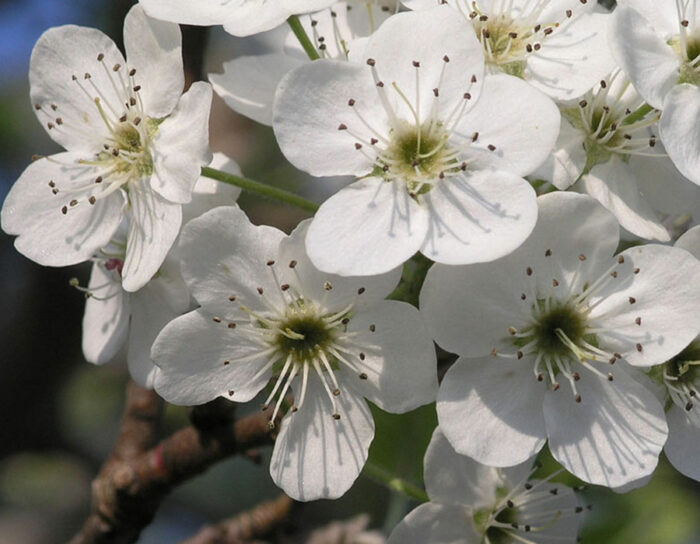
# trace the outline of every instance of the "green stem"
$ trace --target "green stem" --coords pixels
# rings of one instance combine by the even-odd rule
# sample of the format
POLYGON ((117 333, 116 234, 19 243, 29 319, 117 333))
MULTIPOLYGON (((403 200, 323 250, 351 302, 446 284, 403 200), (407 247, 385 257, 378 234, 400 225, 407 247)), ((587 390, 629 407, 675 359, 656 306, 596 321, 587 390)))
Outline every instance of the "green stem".
POLYGON ((624 124, 627 125, 631 124, 643 119, 647 114, 651 112, 654 108, 648 104, 645 103, 632 113, 624 120, 624 124))
POLYGON ((389 471, 378 466, 368 461, 364 468, 364 472, 369 476, 379 481, 391 489, 399 492, 411 498, 421 502, 427 502, 430 500, 426 492, 421 488, 402 479, 397 477, 389 471))
POLYGON ((202 167, 201 175, 210 178, 239 187, 244 190, 248 191, 276 200, 289 204, 313 213, 316 212, 319 206, 315 203, 288 191, 247 178, 241 177, 208 167, 202 167))
POLYGON ((287 20, 287 21, 293 32, 302 46, 306 53, 312 61, 320 59, 320 55, 309 38, 301 23, 296 15, 291 15, 287 20))

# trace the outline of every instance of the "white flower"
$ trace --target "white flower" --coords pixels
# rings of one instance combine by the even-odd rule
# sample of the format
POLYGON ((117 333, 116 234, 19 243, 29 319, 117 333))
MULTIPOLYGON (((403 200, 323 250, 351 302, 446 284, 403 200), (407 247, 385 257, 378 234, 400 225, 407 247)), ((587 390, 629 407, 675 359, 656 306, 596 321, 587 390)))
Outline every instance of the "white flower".
POLYGON ((147 18, 139 6, 133 7, 124 21, 124 39, 128 63, 109 37, 95 29, 69 25, 50 29, 41 36, 33 51, 30 68, 31 95, 38 117, 52 138, 68 151, 40 159, 30 165, 12 188, 2 208, 2 227, 7 233, 20 235, 14 243, 19 251, 42 265, 63 266, 85 261, 108 243, 127 211, 131 214, 123 273, 123 288, 132 292, 142 287, 158 269, 181 228, 181 204, 188 202, 202 165, 211 159, 208 147, 208 118, 211 100, 211 86, 197 82, 181 97, 184 82, 179 27, 147 18))
POLYGON ((615 363, 621 359, 633 366, 646 368, 662 363, 682 350, 700 332, 700 263, 685 251, 659 245, 636 246, 612 257, 618 242, 618 227, 614 217, 589 196, 558 192, 539 197, 539 219, 531 237, 516 251, 497 262, 461 267, 432 266, 421 292, 421 310, 439 345, 461 356, 444 377, 438 397, 438 417, 443 431, 457 451, 492 466, 510 466, 521 462, 537 452, 548 438, 551 453, 567 470, 588 482, 617 488, 653 472, 668 432, 662 406, 653 394, 615 363))
MULTIPOLYGON (((121 275, 123 271, 127 233, 130 216, 126 217, 107 247, 101 249, 92 259, 93 265, 88 286, 84 288, 77 285, 77 279, 71 283, 86 294, 86 306, 83 321, 82 350, 87 361, 97 364, 108 363, 126 343, 129 372, 135 381, 146 388, 152 388, 157 370, 150 357, 151 347, 158 333, 166 323, 190 309, 190 295, 180 273, 180 262, 176 246, 171 249, 155 276, 138 291, 131 293, 123 289, 121 275)), ((184 206, 184 222, 200 215, 215 206, 234 203, 240 193, 240 189, 201 176, 194 188, 192 201, 184 206)), ((216 153, 210 166, 229 172, 240 175, 240 168, 223 154, 216 153)))
MULTIPOLYGON (((288 31, 283 50, 267 54, 238 57, 223 64, 223 74, 210 73, 208 77, 216 93, 235 111, 263 124, 272 125, 272 105, 278 84, 289 71, 303 64, 311 62, 295 35, 288 31)), ((377 1, 351 0, 347 2, 339 2, 326 10, 298 18, 322 58, 347 60, 351 52, 358 55, 364 48, 364 40, 356 41, 373 33, 385 19, 389 17, 393 10, 377 1)))
POLYGON ((270 1, 230 0, 168 0, 141 0, 140 4, 151 17, 177 23, 206 26, 211 25, 222 25, 227 32, 236 36, 246 36, 272 29, 281 24, 291 15, 315 11, 325 8, 333 4, 335 0, 274 0, 270 1))
POLYGON ((394 529, 386 544, 471 544, 503 542, 513 543, 544 544, 550 542, 575 543, 584 508, 580 505, 573 491, 563 484, 554 484, 549 481, 557 472, 543 480, 530 479, 539 466, 532 469, 533 464, 531 459, 515 467, 502 469, 484 466, 456 452, 437 427, 428 447, 424 462, 424 474, 426 489, 431 500, 410 512, 394 529))
POLYGON ((274 420, 291 386, 295 395, 294 405, 284 417, 272 456, 270 470, 274 481, 296 500, 339 497, 351 486, 364 464, 375 427, 364 396, 386 411, 403 412, 434 400, 437 388, 435 350, 416 309, 405 303, 382 300, 398 283, 399 270, 373 278, 344 278, 319 272, 307 259, 303 241, 309 222, 302 222, 289 238, 273 227, 251 225, 242 210, 221 207, 190 222, 183 231, 181 245, 183 277, 201 308, 172 321, 158 336, 151 354, 160 368, 154 387, 167 401, 179 404, 200 404, 221 396, 243 403, 255 397, 273 377, 273 386, 265 402, 274 420))
POLYGON ((678 169, 689 179, 700 185, 700 134, 697 129, 700 122, 700 8, 697 0, 620 0, 613 17, 611 40, 612 51, 621 67, 629 76, 640 94, 654 107, 663 111, 660 123, 660 134, 669 155, 678 169))
POLYGON ((282 151, 294 165, 316 176, 339 175, 366 176, 328 198, 315 216, 306 241, 310 259, 322 270, 347 275, 382 273, 397 266, 419 251, 431 259, 449 264, 488 261, 512 251, 527 237, 537 219, 534 191, 520 176, 528 174, 546 158, 554 143, 559 125, 559 112, 551 100, 516 77, 500 75, 483 78, 483 53, 467 22, 456 18, 447 5, 432 10, 395 14, 369 38, 362 64, 320 60, 293 70, 280 84, 274 107, 273 127, 282 151))
MULTIPOLYGON (((596 1, 566 0, 447 0, 448 4, 471 22, 473 29, 483 48, 489 73, 505 73, 522 78, 557 101, 578 98, 613 68, 608 49, 606 32, 611 15, 602 12, 592 13, 596 5, 596 1)), ((444 2, 433 0, 404 0, 404 4, 414 10, 444 2)))
POLYGON ((662 212, 676 214, 684 210, 695 187, 684 178, 667 157, 663 146, 657 137, 660 112, 649 107, 635 90, 630 81, 620 70, 616 70, 583 96, 578 102, 562 106, 562 124, 558 140, 550 157, 532 176, 549 181, 562 191, 581 178, 579 188, 594 197, 615 215, 623 228, 642 238, 666 241, 671 238, 657 217, 656 209, 660 204, 662 212), (665 202, 660 202, 655 193, 665 193, 665 202))
MULTIPOLYGON (((700 407, 698 403, 698 393, 700 389, 700 334, 682 352, 660 367, 652 369, 651 375, 658 378, 665 387, 669 437, 664 449, 666 455, 675 468, 685 475, 696 480, 700 480, 700 467, 697 461, 700 456, 700 407)), ((700 260, 700 226, 696 226, 678 239, 676 246, 687 250, 700 260)))

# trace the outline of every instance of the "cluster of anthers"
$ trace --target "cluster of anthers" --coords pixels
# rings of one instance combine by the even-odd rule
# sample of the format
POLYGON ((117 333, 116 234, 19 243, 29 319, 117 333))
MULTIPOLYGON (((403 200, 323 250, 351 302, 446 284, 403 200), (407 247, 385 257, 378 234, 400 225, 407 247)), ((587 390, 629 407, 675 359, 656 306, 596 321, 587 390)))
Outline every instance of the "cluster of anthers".
MULTIPOLYGON (((531 533, 540 533, 551 528, 563 519, 578 515, 587 510, 591 510, 591 506, 562 505, 560 490, 564 493, 573 493, 565 486, 559 486, 549 483, 564 470, 558 470, 542 480, 529 480, 542 466, 538 461, 531 471, 509 491, 504 488, 498 490, 498 501, 493 507, 477 510, 473 516, 476 527, 484 536, 485 544, 496 544, 505 540, 529 544, 539 540, 531 540, 527 535, 531 533)), ((543 534, 541 538, 547 538, 543 534)), ((554 541, 557 537, 551 537, 554 541)))
MULTIPOLYGON (((551 0, 529 0, 522 5, 518 11, 514 11, 513 0, 499 0, 492 2, 489 10, 483 9, 476 0, 457 0, 456 6, 465 18, 470 19, 479 40, 483 47, 486 63, 497 71, 520 77, 524 76, 527 57, 540 51, 543 45, 565 21, 575 17, 573 9, 567 9, 558 20, 541 21, 542 15, 551 0)), ((579 0, 581 4, 587 4, 587 0, 579 0)))
POLYGON ((685 411, 690 420, 696 427, 700 427, 700 411, 694 408, 696 404, 700 381, 700 341, 696 340, 668 362, 658 367, 662 374, 663 381, 669 396, 670 401, 685 411))
MULTIPOLYGON (((510 342, 516 349, 516 353, 504 353, 494 347, 491 355, 508 358, 534 360, 533 372, 537 381, 546 381, 554 392, 560 388, 559 380, 562 375, 569 383, 575 400, 578 404, 582 399, 576 385, 585 370, 611 382, 615 379, 609 369, 601 370, 591 363, 603 363, 610 366, 623 357, 622 353, 607 350, 599 342, 597 334, 611 332, 602 321, 605 316, 592 316, 592 311, 608 298, 602 292, 619 277, 619 266, 626 264, 624 256, 618 255, 614 265, 592 282, 585 282, 580 292, 573 292, 577 284, 580 267, 576 269, 567 285, 562 285, 558 279, 552 278, 553 296, 537 296, 531 301, 524 291, 519 298, 528 307, 524 310, 529 315, 528 324, 521 328, 509 327, 510 342)), ((524 273, 530 284, 526 290, 531 293, 537 293, 533 267, 527 266, 524 273)), ((629 347, 642 353, 644 344, 637 342, 629 347)), ((641 328, 642 316, 636 316, 633 323, 641 328)), ((581 253, 577 258, 581 264, 588 258, 581 253)), ((632 306, 638 301, 630 296, 627 302, 632 306)), ((544 256, 551 259, 552 251, 547 249, 544 256)), ((640 274, 640 268, 633 268, 632 274, 640 274)))
MULTIPOLYGON (((60 187, 53 179, 47 184, 54 195, 69 195, 73 198, 60 208, 65 215, 69 210, 84 202, 92 205, 126 185, 129 181, 152 175, 153 162, 149 146, 158 128, 160 120, 147 117, 144 112, 144 105, 140 96, 141 85, 136 83, 136 68, 129 69, 118 63, 108 67, 104 53, 99 53, 96 58, 99 70, 104 72, 110 84, 110 90, 100 89, 91 73, 87 72, 81 77, 74 74, 70 77, 79 90, 92 104, 107 130, 101 149, 92 158, 79 160, 77 164, 93 168, 100 174, 80 184, 69 188, 60 187), (115 103, 106 96, 105 91, 119 98, 120 103, 115 103)), ((98 137, 88 125, 92 113, 84 112, 82 119, 63 118, 59 105, 53 103, 49 105, 36 103, 35 108, 47 117, 46 124, 49 130, 80 135, 84 141, 93 141, 98 137)), ((76 163, 67 163, 65 167, 76 168, 76 163)), ((37 157, 57 162, 54 157, 37 157)), ((83 174, 76 172, 78 178, 83 174)))
POLYGON ((600 85, 586 93, 575 107, 565 109, 563 113, 573 126, 587 134, 584 144, 588 161, 587 168, 606 161, 613 155, 626 157, 630 155, 660 157, 667 156, 662 149, 654 149, 658 141, 652 130, 658 123, 661 112, 650 107, 636 92, 631 86, 631 82, 620 70, 616 70, 607 81, 601 80, 600 85))
MULTIPOLYGON (((248 383, 254 383, 272 368, 274 384, 261 409, 267 410, 277 397, 270 419, 271 428, 292 384, 296 378, 301 377, 301 383, 295 393, 295 402, 290 409, 291 414, 297 411, 304 405, 310 372, 315 371, 330 400, 333 419, 339 420, 341 416, 337 408, 337 399, 341 394, 341 384, 338 378, 338 371, 347 369, 361 380, 369 378, 357 365, 367 357, 357 338, 365 332, 351 332, 346 329, 353 316, 357 298, 366 291, 362 286, 358 289, 354 300, 337 311, 328 309, 325 296, 319 302, 303 293, 301 289, 279 280, 279 276, 275 268, 276 262, 271 260, 266 263, 279 290, 278 296, 270 297, 262 286, 257 288, 262 309, 253 309, 244 305, 239 305, 240 309, 249 316, 248 320, 227 320, 213 316, 213 322, 224 324, 231 329, 235 329, 261 348, 248 358, 265 358, 265 362, 248 383)), ((297 261, 292 260, 287 265, 297 277, 297 285, 304 285, 297 271, 297 261)), ((323 285, 324 292, 329 293, 334 286, 326 280, 323 285)), ((236 303, 238 297, 233 293, 227 300, 236 303)), ((376 332, 376 325, 372 324, 368 327, 371 333, 376 332)), ((232 361, 224 360, 222 366, 228 366, 232 361)), ((235 392, 232 388, 228 393, 231 398, 235 392)))
MULTIPOLYGON (((338 130, 347 131, 355 140, 354 146, 376 165, 373 174, 383 177, 387 181, 403 181, 411 198, 415 199, 431 190, 434 184, 447 177, 457 175, 467 170, 468 162, 464 156, 465 150, 480 137, 477 131, 468 138, 456 137, 455 130, 468 109, 472 96, 470 92, 477 79, 475 74, 469 79, 461 100, 455 102, 449 111, 443 111, 440 90, 446 69, 451 59, 444 54, 439 79, 433 88, 421 79, 421 62, 412 60, 412 67, 415 72, 415 96, 413 101, 395 81, 389 85, 409 110, 412 120, 401 119, 393 107, 385 82, 379 76, 376 60, 372 58, 367 59, 367 64, 370 68, 380 103, 386 114, 389 124, 388 131, 378 130, 361 112, 362 104, 357 104, 356 99, 350 98, 347 103, 356 118, 372 135, 369 140, 350 128, 348 124, 340 123, 338 130), (429 88, 433 98, 428 114, 420 109, 422 93, 429 88)), ((489 143, 488 150, 495 151, 496 147, 489 143)))

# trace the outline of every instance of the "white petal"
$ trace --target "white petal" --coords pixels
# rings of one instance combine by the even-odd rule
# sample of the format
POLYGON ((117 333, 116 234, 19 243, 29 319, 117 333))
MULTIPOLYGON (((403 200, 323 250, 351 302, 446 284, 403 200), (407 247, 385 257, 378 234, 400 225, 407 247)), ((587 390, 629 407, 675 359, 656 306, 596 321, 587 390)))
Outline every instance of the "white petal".
POLYGON ((475 510, 490 507, 497 502, 496 491, 503 483, 496 469, 480 464, 466 456, 457 453, 441 431, 438 426, 433 434, 425 455, 424 466, 424 475, 426 490, 432 501, 443 503, 467 506, 475 510))
POLYGON ((696 258, 700 259, 700 224, 686 231, 677 241, 675 246, 686 250, 693 254, 696 258))
POLYGON ((486 76, 480 98, 466 114, 456 128, 456 132, 466 140, 478 132, 478 140, 470 145, 467 153, 483 167, 487 165, 522 176, 529 174, 545 161, 556 141, 560 125, 560 113, 553 101, 544 94, 517 77, 500 74, 486 76), (487 146, 496 146, 492 152, 487 146))
POLYGON ((316 176, 349 175, 365 175, 372 170, 376 153, 355 148, 356 143, 367 142, 377 134, 386 135, 389 129, 387 115, 381 105, 368 67, 335 60, 319 60, 312 63, 307 63, 287 74, 280 83, 273 108, 273 127, 280 148, 286 157, 298 168, 316 176), (370 131, 361 120, 357 111, 374 129, 370 131), (347 104, 350 99, 354 100, 354 107, 347 104), (343 124, 347 129, 338 129, 343 124))
POLYGON ((144 104, 144 109, 150 118, 161 118, 171 113, 180 98, 184 85, 184 73, 182 57, 180 29, 178 25, 149 18, 145 15, 142 5, 135 4, 124 19, 124 44, 130 69, 136 68, 135 83, 142 85, 139 94, 144 104))
MULTIPOLYGON (((131 313, 132 313, 127 356, 129 370, 133 379, 142 386, 150 389, 154 387, 155 372, 157 368, 151 358, 151 348, 159 332, 167 323, 188 310, 189 302, 189 294, 176 266, 162 267, 157 277, 152 280, 131 296, 131 313)), ((180 264, 175 261, 174 265, 180 264)))
POLYGON ((317 375, 313 373, 309 378, 304 405, 296 412, 289 412, 282 421, 280 433, 277 437, 270 464, 270 472, 274 481, 291 497, 297 500, 308 501, 324 498, 337 498, 343 495, 353 484, 366 462, 369 446, 374 436, 374 421, 365 400, 348 388, 343 388, 343 392, 336 400, 340 419, 336 420, 332 417, 333 412, 327 395, 317 375))
POLYGON ((209 149, 209 130, 208 125, 212 96, 211 85, 201 82, 195 82, 181 98, 172 115, 165 119, 158 129, 153 145, 154 176, 151 181, 152 188, 166 199, 178 203, 186 203, 190 201, 192 191, 201 171, 201 166, 208 164, 211 160, 211 153, 209 149))
POLYGON ((696 184, 700 185, 700 133, 698 129, 700 122, 700 88, 696 85, 685 84, 674 87, 666 97, 664 108, 659 125, 660 135, 669 156, 681 173, 696 184))
POLYGON ((555 459, 576 476, 589 483, 611 487, 619 487, 651 473, 657 465, 659 455, 668 434, 663 409, 652 393, 618 368, 614 374, 616 379, 612 382, 587 372, 576 385, 583 400, 577 404, 566 389, 547 392, 544 403, 544 412, 550 449, 555 459))
POLYGON ((598 164, 591 169, 590 173, 583 176, 581 181, 583 190, 597 200, 615 215, 621 226, 634 234, 643 238, 664 241, 668 241, 670 237, 667 231, 657 218, 655 213, 640 191, 636 178, 628 166, 618 156, 614 156, 604 164, 598 164))
POLYGON ((584 94, 616 67, 610 55, 607 42, 607 34, 611 16, 603 13, 589 13, 577 18, 563 28, 556 30, 544 43, 540 51, 527 57, 527 69, 525 79, 535 87, 556 100, 572 100, 584 94))
POLYGON ((251 342, 246 335, 221 323, 214 322, 211 315, 200 309, 176 318, 165 326, 156 339, 151 350, 151 358, 159 367, 154 386, 158 393, 169 402, 180 405, 196 405, 206 403, 220 396, 239 402, 248 402, 261 390, 270 379, 271 371, 267 371, 253 381, 255 376, 267 361, 259 344, 251 342))
POLYGON ((111 39, 96 29, 68 25, 49 29, 40 37, 32 53, 29 76, 32 103, 41 106, 42 110, 36 110, 38 119, 46 129, 50 121, 57 126, 48 130, 49 136, 70 151, 97 152, 110 134, 110 130, 103 120, 93 98, 100 96, 93 88, 100 89, 103 106, 109 115, 112 107, 117 113, 112 118, 118 118, 124 111, 122 92, 116 93, 115 76, 112 67, 118 64, 124 66, 124 58, 111 39), (104 66, 97 59, 99 53, 104 54, 104 66), (62 124, 57 124, 56 118, 61 118, 62 124), (90 79, 85 79, 87 73, 90 79))
POLYGON ((61 153, 34 162, 27 167, 11 189, 3 204, 1 219, 5 233, 19 235, 15 242, 15 246, 19 252, 38 263, 47 266, 66 266, 87 260, 99 249, 107 245, 121 220, 124 197, 122 191, 117 191, 91 205, 87 201, 93 190, 75 191, 81 187, 89 187, 101 173, 99 169, 78 164, 79 154, 61 153), (49 181, 54 182, 58 193, 53 195, 49 181), (79 202, 74 206, 69 205, 74 199, 79 202), (62 214, 62 208, 67 210, 67 214, 62 214))
POLYGON ((635 10, 625 6, 620 6, 614 11, 610 35, 610 42, 612 53, 624 72, 629 76, 637 90, 649 104, 658 109, 664 109, 664 98, 677 82, 679 78, 680 60, 671 47, 654 30, 646 19, 635 10))
POLYGON ((284 2, 248 2, 244 1, 230 11, 224 23, 224 29, 229 33, 235 36, 247 36, 269 30, 283 23, 290 15, 316 11, 328 7, 336 0, 288 0, 284 2))
POLYGON ((660 2, 657 0, 618 0, 617 4, 620 7, 631 8, 647 19, 646 24, 662 37, 669 37, 678 34, 679 26, 678 13, 675 6, 668 2, 660 2))
POLYGON ((394 290, 399 282, 401 275, 401 266, 380 275, 355 277, 343 276, 322 272, 315 267, 307 255, 305 241, 307 233, 311 220, 309 219, 300 223, 291 234, 280 243, 279 261, 285 267, 290 261, 296 261, 295 274, 291 282, 305 298, 321 302, 329 313, 341 311, 352 303, 356 313, 358 309, 371 307, 380 302, 394 290))
MULTIPOLYGON (((197 181, 193 190, 191 201, 183 206, 183 225, 216 206, 231 206, 235 204, 241 192, 240 188, 208 177, 200 176, 197 181)), ((209 167, 238 176, 242 175, 240 168, 235 161, 223 153, 219 152, 213 154, 213 158, 209 167)))
POLYGON ((272 124, 272 107, 278 84, 285 74, 305 62, 290 55, 276 53, 272 54, 239 57, 223 63, 223 74, 210 73, 208 77, 215 91, 226 103, 233 110, 255 121, 268 126, 272 124))
POLYGON ((344 275, 368 275, 386 272, 400 265, 414 254, 424 242, 428 228, 428 215, 426 210, 410 197, 402 183, 385 181, 374 176, 357 181, 343 189, 324 202, 316 214, 309 228, 306 240, 307 252, 312 262, 321 270, 344 275))
MULTIPOLYGON (((279 296, 279 287, 266 263, 277 258, 279 245, 285 234, 275 228, 266 226, 254 226, 248 219, 244 212, 234 206, 216 208, 189 222, 183 230, 179 247, 182 260, 182 273, 195 299, 212 314, 224 318, 231 316, 240 317, 239 304, 255 309, 261 308, 260 295, 256 288, 262 287, 266 297, 276 303, 286 305, 279 296), (235 303, 228 298, 233 295, 237 296, 235 303)), ((288 263, 278 263, 279 267, 286 267, 288 263)))
POLYGON ((585 133, 573 127, 569 121, 562 116, 559 135, 552 152, 542 165, 531 174, 531 179, 541 179, 551 182, 557 189, 565 190, 575 183, 584 171, 587 159, 586 152, 584 148, 585 133))
POLYGON ((394 87, 398 87, 414 108, 421 123, 429 119, 436 100, 432 89, 439 89, 439 115, 443 120, 457 106, 464 102, 464 92, 470 92, 473 101, 479 99, 484 70, 484 58, 482 48, 468 22, 448 6, 437 6, 429 11, 398 13, 389 19, 372 35, 367 44, 363 60, 374 58, 379 79, 385 82, 385 90, 399 118, 415 124, 414 115, 394 87), (476 83, 471 83, 472 77, 476 77, 476 83), (414 62, 420 63, 420 67, 415 67, 414 62), (443 61, 446 56, 450 62, 443 61))
POLYGON ((503 171, 479 170, 441 180, 424 198, 430 214, 430 225, 426 239, 420 251, 434 261, 446 264, 467 264, 492 261, 509 253, 519 246, 531 233, 537 218, 537 206, 536 195, 530 184, 520 177, 503 171))
POLYGON ((630 248, 621 254, 625 262, 617 268, 618 277, 607 285, 598 295, 605 299, 589 314, 596 325, 610 332, 598 333, 598 340, 601 346, 612 351, 619 351, 631 365, 645 367, 662 363, 677 354, 691 342, 700 331, 700 314, 697 310, 700 305, 700 262, 686 251, 662 245, 647 245, 630 248), (635 321, 639 316, 642 320, 639 326, 635 321), (639 267, 639 273, 633 273, 639 267))
POLYGON ((182 216, 182 206, 167 201, 150 189, 147 178, 129 183, 129 197, 133 215, 128 232, 126 254, 122 273, 124 290, 135 292, 148 282, 159 269, 178 235, 180 229, 182 216))
POLYGON ((82 325, 83 329, 82 344, 83 353, 87 361, 96 364, 103 364, 110 361, 122 347, 126 341, 129 325, 130 307, 128 294, 123 292, 119 278, 116 271, 108 271, 98 263, 93 264, 88 289, 95 295, 87 298, 82 325))
POLYGON ((639 188, 645 200, 656 210, 662 213, 676 215, 690 212, 693 208, 695 197, 700 191, 700 187, 687 180, 678 170, 670 159, 665 157, 634 156, 628 163, 631 172, 636 177, 639 188))
MULTIPOLYGON (((663 450, 673 466, 684 475, 700 482, 700 465, 697 460, 700 456, 700 429, 692 423, 682 409, 674 404, 666 414, 669 430, 668 441, 663 450)), ((698 409, 695 405, 693 409, 698 409)))
POLYGON ((463 506, 432 503, 427 503, 419 506, 409 513, 393 530, 386 544, 474 544, 482 541, 483 536, 477 532, 471 519, 471 514, 463 506))
POLYGON ((404 302, 384 301, 372 308, 358 313, 349 321, 348 332, 360 333, 347 343, 352 351, 352 355, 344 354, 353 364, 356 372, 349 372, 354 388, 383 410, 393 413, 403 413, 434 401, 437 395, 437 366, 434 345, 416 308, 404 302), (361 372, 366 375, 367 379, 360 379, 361 372), (364 353, 364 359, 359 358, 359 353, 364 353))
POLYGON ((494 357, 471 359, 460 358, 447 372, 440 387, 437 404, 438 420, 443 432, 457 452, 471 457, 481 463, 493 466, 511 466, 525 461, 541 449, 545 441, 545 430, 542 412, 542 400, 546 389, 532 374, 532 363, 526 359, 516 362, 505 361, 494 357))
POLYGON ((232 2, 217 0, 198 0, 195 4, 189 0, 142 0, 140 4, 149 16, 162 20, 193 25, 218 25, 223 24, 230 14, 232 10, 236 9, 238 2, 232 2))

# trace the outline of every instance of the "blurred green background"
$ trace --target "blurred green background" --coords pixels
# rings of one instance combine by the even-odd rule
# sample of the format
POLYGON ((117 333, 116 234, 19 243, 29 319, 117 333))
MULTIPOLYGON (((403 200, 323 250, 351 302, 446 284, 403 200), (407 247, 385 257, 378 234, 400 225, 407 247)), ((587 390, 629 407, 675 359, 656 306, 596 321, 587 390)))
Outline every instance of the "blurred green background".
MULTIPOLYGON (((126 373, 123 358, 99 368, 85 362, 79 346, 84 298, 67 284, 74 275, 86 284, 89 271, 87 266, 53 269, 38 266, 14 251, 12 238, 0 232, 0 484, 0 544, 51 544, 68 540, 79 527, 89 508, 90 482, 112 446, 121 414, 126 373)), ((0 195, 2 199, 35 153, 49 154, 58 150, 35 118, 29 99, 27 72, 31 50, 42 31, 52 26, 71 23, 98 27, 120 43, 122 18, 133 2, 128 0, 0 0, 0 195)), ((596 487, 583 492, 586 503, 594 505, 585 522, 582 542, 592 544, 700 544, 700 486, 676 473, 664 459, 649 485, 622 496, 596 487)), ((199 527, 244 510, 279 493, 270 480, 265 461, 259 466, 234 458, 178 489, 165 503, 153 525, 143 533, 140 543, 176 542, 194 533, 199 527)), ((271 130, 238 116, 216 98, 211 123, 211 146, 237 159, 248 177, 276 184, 320 202, 343 182, 311 180, 287 165, 276 146, 271 130)), ((371 528, 387 531, 416 503, 363 476, 348 494, 338 501, 322 501, 299 508, 289 529, 274 539, 279 542, 304 542, 312 528, 367 512, 371 528)), ((423 454, 435 423, 434 405, 403 416, 391 416, 376 410, 377 434, 370 456, 375 466, 420 486, 423 454)), ((203 78, 206 71, 215 71, 227 57, 264 47, 264 41, 233 39, 218 29, 183 28, 186 67, 190 81, 203 78)), ((243 194, 240 203, 254 222, 275 225, 289 232, 306 214, 243 194)), ((170 407, 167 412, 166 431, 187 423, 185 409, 170 407)))

